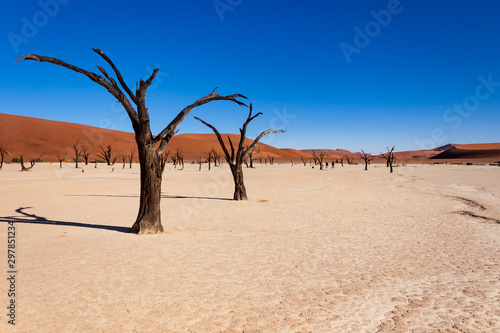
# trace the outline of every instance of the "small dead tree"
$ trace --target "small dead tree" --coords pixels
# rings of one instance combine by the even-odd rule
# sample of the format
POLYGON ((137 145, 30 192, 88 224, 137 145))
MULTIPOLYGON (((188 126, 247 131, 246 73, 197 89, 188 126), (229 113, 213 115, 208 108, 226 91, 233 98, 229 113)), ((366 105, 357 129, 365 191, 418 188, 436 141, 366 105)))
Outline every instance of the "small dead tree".
POLYGON ((307 159, 303 156, 301 155, 300 157, 302 162, 305 167, 307 163, 307 159))
POLYGON ((134 147, 131 151, 130 155, 129 156, 129 165, 130 169, 132 168, 133 158, 135 153, 135 149, 134 147))
POLYGON ((395 159, 393 151, 394 151, 395 147, 394 145, 390 150, 388 147, 386 147, 388 152, 384 154, 385 153, 381 153, 381 154, 384 158, 386 161, 386 167, 390 167, 390 173, 394 172, 393 171, 393 164, 395 159))
POLYGON ((270 166, 271 165, 275 164, 274 163, 274 156, 270 156, 270 154, 267 154, 270 166))
POLYGON ((88 166, 89 158, 89 157, 91 153, 86 147, 84 147, 82 153, 83 158, 86 166, 87 164, 88 166))
POLYGON ((349 165, 353 164, 354 158, 355 157, 350 157, 347 155, 344 156, 346 160, 348 165, 349 165))
POLYGON ((174 166, 175 168, 176 164, 182 165, 182 171, 184 168, 184 164, 183 155, 180 149, 177 149, 176 152, 171 158, 174 162, 174 166))
POLYGON ((315 164, 319 164, 320 168, 320 170, 323 170, 323 161, 324 157, 326 154, 325 152, 321 152, 319 156, 314 152, 314 149, 312 152, 315 164))
POLYGON ((63 163, 65 159, 60 157, 58 154, 57 156, 60 166, 61 169, 62 167, 62 163, 63 163))
MULTIPOLYGON (((253 164, 254 156, 255 155, 260 153, 260 145, 257 145, 254 149, 247 154, 249 161, 247 167, 253 168, 253 164)), ((260 163, 262 163, 261 157, 260 159, 260 163)), ((249 147, 245 147, 246 150, 249 147)))
POLYGON ((161 160, 160 159, 161 167, 161 171, 163 174, 169 155, 170 155, 170 151, 166 151, 160 156, 161 160))
POLYGON ((7 153, 7 147, 2 147, 4 146, 0 145, 0 170, 3 166, 5 154, 7 153))
POLYGON ((344 157, 341 157, 340 161, 342 168, 344 166, 343 161, 344 161, 344 157))
POLYGON ((77 141, 74 145, 73 143, 73 148, 75 155, 75 168, 78 168, 78 165, 80 158, 81 155, 84 150, 84 148, 83 147, 79 147, 79 142, 77 141))
POLYGON ((199 171, 201 171, 201 169, 203 161, 201 156, 199 156, 198 160, 197 158, 197 162, 199 165, 199 171))
POLYGON ((360 151, 363 153, 357 154, 364 160, 365 164, 365 171, 368 170, 367 167, 371 160, 373 160, 375 157, 368 153, 366 153, 362 150, 360 151))
POLYGON ((218 163, 220 166, 220 162, 222 155, 218 152, 215 147, 212 147, 212 149, 210 151, 212 157, 213 163, 214 161, 214 166, 217 166, 218 163))
POLYGON ((39 157, 35 159, 31 159, 30 162, 30 167, 25 167, 24 164, 23 155, 20 156, 21 171, 28 171, 32 169, 36 163, 41 161, 41 157, 46 153, 42 153, 39 157))
POLYGON ((123 162, 122 167, 122 169, 124 169, 126 164, 127 158, 127 156, 126 155, 122 155, 122 164, 123 162))
POLYGON ((260 112, 252 116, 252 104, 250 104, 248 117, 240 130, 240 140, 236 150, 229 136, 228 136, 231 152, 230 154, 220 134, 215 127, 196 117, 195 118, 213 130, 217 137, 225 156, 225 158, 230 167, 233 177, 235 185, 235 189, 233 197, 234 200, 248 200, 244 183, 242 166, 243 161, 250 151, 254 149, 260 139, 267 134, 273 133, 284 132, 282 129, 276 130, 272 130, 270 129, 262 132, 253 142, 248 148, 244 149, 244 144, 247 127, 250 122, 258 116, 262 114, 260 112))
POLYGON ((107 164, 108 165, 113 165, 116 161, 120 155, 118 154, 116 154, 113 158, 113 154, 115 153, 111 145, 107 145, 106 149, 101 146, 99 146, 100 152, 97 152, 97 155, 104 160, 107 164))

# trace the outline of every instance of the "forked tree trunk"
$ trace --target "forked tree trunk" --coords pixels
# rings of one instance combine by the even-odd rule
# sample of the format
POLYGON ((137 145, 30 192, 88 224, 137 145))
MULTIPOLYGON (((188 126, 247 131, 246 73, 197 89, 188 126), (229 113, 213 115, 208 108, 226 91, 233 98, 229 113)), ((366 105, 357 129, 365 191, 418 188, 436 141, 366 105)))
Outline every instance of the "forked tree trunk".
POLYGON ((233 176, 235 187, 235 189, 233 197, 234 200, 248 200, 244 183, 243 173, 242 166, 241 164, 237 165, 230 165, 230 168, 233 176))
POLYGON ((164 229, 161 223, 161 214, 160 207, 161 193, 162 171, 160 157, 157 152, 155 145, 152 141, 144 144, 144 139, 136 136, 136 140, 138 145, 138 149, 140 165, 141 182, 140 197, 140 203, 138 215, 136 221, 130 230, 131 233, 144 234, 153 234, 162 233, 164 229))

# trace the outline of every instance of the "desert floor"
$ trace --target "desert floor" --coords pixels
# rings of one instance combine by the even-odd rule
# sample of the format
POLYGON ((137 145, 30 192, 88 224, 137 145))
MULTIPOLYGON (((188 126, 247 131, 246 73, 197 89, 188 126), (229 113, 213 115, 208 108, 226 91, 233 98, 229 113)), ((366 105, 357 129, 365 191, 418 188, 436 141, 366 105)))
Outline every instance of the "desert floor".
POLYGON ((198 171, 198 165, 188 165, 182 172, 169 165, 163 177, 162 221, 167 233, 160 235, 141 236, 125 233, 135 220, 138 207, 139 176, 138 167, 122 169, 121 165, 76 168, 68 163, 60 170, 58 163, 36 165, 31 172, 18 172, 19 165, 5 165, 0 172, 0 267, 7 278, 7 221, 16 221, 16 327, 7 324, 8 281, 2 277, 0 284, 0 331, 43 332, 499 332, 500 326, 500 168, 491 166, 413 165, 397 167, 392 175, 384 165, 372 165, 366 172, 361 165, 339 167, 322 171, 301 165, 256 165, 256 169, 244 169, 249 202, 232 202, 233 183, 227 166, 198 171))

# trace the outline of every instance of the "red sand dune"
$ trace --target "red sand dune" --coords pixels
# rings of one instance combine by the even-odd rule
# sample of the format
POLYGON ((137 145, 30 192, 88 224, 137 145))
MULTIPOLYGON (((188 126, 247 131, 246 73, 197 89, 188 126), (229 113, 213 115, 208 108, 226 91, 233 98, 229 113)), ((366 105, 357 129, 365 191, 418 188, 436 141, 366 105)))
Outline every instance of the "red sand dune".
MULTIPOLYGON (((12 155, 5 160, 9 161, 13 158, 23 155, 25 160, 38 157, 41 153, 45 153, 42 159, 53 162, 58 161, 57 155, 68 160, 74 158, 73 144, 77 142, 91 151, 90 159, 95 160, 97 151, 100 151, 99 146, 105 147, 110 144, 117 153, 128 155, 136 146, 133 133, 104 129, 83 125, 0 113, 0 142, 12 155)), ((166 149, 172 152, 180 149, 187 164, 201 157, 205 159, 213 146, 222 154, 222 150, 214 134, 180 134, 172 138, 166 149)), ((256 156, 271 156, 281 161, 300 160, 301 152, 293 149, 279 149, 259 142, 258 147, 260 151, 256 156)), ((235 147, 239 141, 239 135, 229 134, 235 147)), ((224 142, 228 143, 227 134, 223 134, 224 142)), ((250 140, 246 138, 245 145, 251 144, 250 140)), ((133 160, 138 161, 137 151, 133 160)))
MULTIPOLYGON (((73 144, 77 142, 91 151, 90 161, 96 159, 96 153, 100 151, 99 146, 105 147, 109 144, 119 154, 128 155, 136 146, 133 133, 104 129, 83 125, 0 113, 0 145, 5 146, 11 155, 7 157, 6 161, 23 156, 25 160, 37 157, 44 153, 43 159, 52 162, 58 161, 58 156, 71 161, 74 157, 73 144)), ((416 163, 429 162, 428 159, 443 159, 491 162, 500 160, 500 142, 489 144, 472 144, 464 145, 450 144, 430 150, 424 150, 396 152, 397 163, 416 163)), ((181 134, 173 137, 167 148, 172 152, 180 149, 187 164, 199 158, 205 159, 213 146, 222 154, 222 150, 214 134, 181 134)), ((277 161, 286 163, 290 161, 300 162, 302 157, 308 159, 312 157, 312 149, 301 150, 289 149, 281 149, 262 143, 258 143, 259 152, 254 156, 275 157, 277 161)), ((326 152, 325 161, 339 159, 346 155, 354 158, 357 163, 363 162, 357 153, 342 149, 315 149, 316 154, 326 152)), ((233 144, 237 145, 239 141, 239 135, 230 134, 233 144)), ((379 156, 372 162, 377 163, 384 163, 383 157, 379 156)), ((244 144, 248 145, 252 142, 247 138, 244 144)), ((227 144, 227 134, 223 134, 223 138, 227 144)), ((138 161, 137 152, 133 160, 138 161)))

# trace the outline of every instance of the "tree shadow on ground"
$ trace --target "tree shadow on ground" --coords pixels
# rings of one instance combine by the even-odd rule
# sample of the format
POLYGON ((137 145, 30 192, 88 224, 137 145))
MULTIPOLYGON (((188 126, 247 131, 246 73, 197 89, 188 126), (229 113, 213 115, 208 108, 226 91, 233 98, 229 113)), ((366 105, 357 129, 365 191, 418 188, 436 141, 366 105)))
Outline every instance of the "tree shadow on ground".
POLYGON ((7 223, 11 222, 18 223, 42 224, 47 225, 69 226, 74 227, 79 227, 95 229, 100 229, 121 232, 125 233, 129 233, 130 228, 106 225, 92 224, 74 222, 60 221, 50 220, 44 217, 39 216, 35 214, 30 214, 24 211, 33 207, 21 207, 15 210, 20 215, 16 216, 10 216, 4 217, 0 216, 0 222, 7 223))
MULTIPOLYGON (((169 195, 161 195, 162 200, 163 199, 190 199, 211 200, 233 201, 233 199, 227 198, 208 197, 194 196, 169 195)), ((139 195, 114 195, 110 194, 104 195, 90 194, 88 195, 66 195, 69 196, 88 196, 107 197, 128 198, 139 198, 139 195)))

